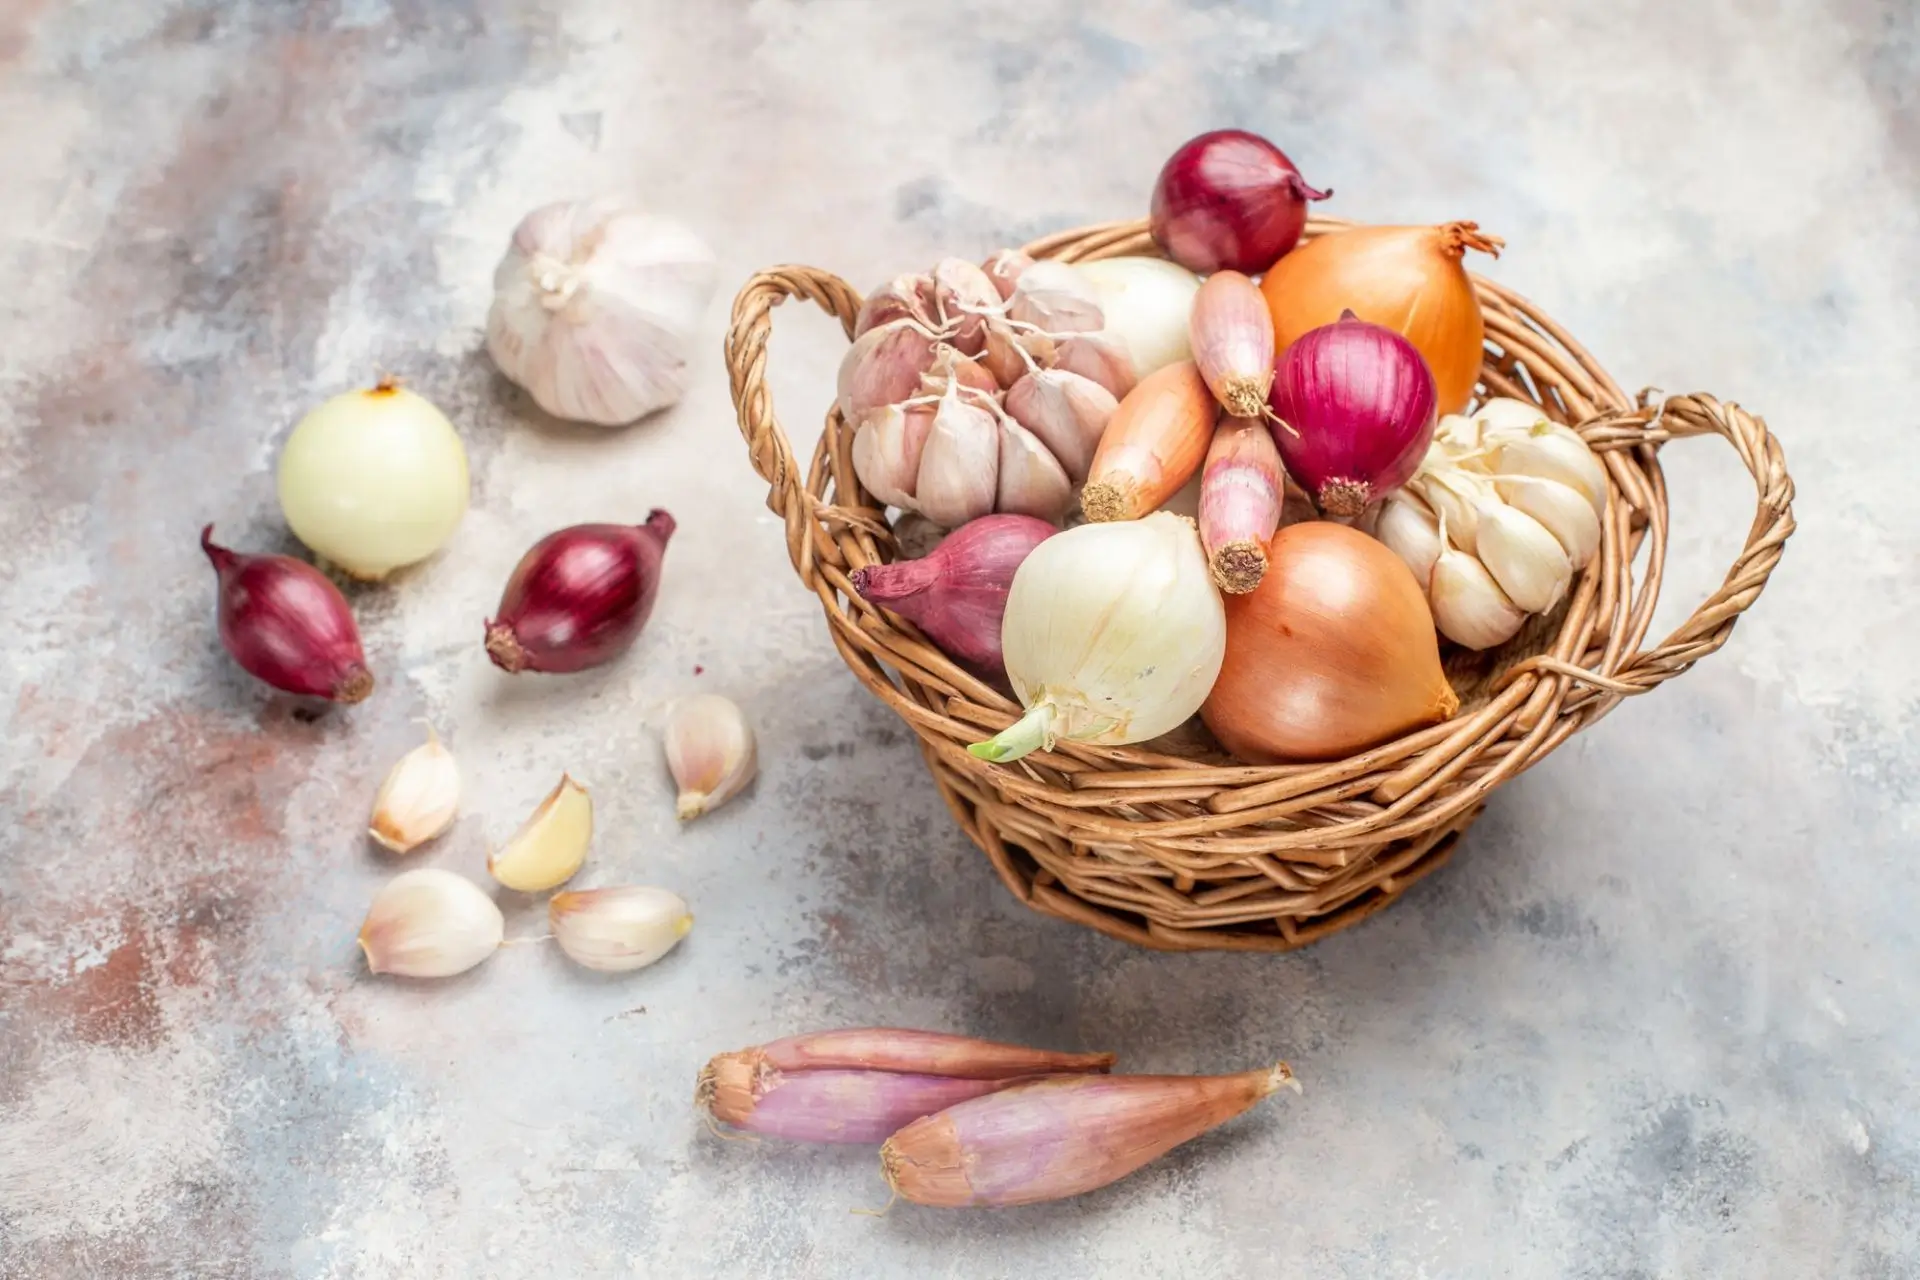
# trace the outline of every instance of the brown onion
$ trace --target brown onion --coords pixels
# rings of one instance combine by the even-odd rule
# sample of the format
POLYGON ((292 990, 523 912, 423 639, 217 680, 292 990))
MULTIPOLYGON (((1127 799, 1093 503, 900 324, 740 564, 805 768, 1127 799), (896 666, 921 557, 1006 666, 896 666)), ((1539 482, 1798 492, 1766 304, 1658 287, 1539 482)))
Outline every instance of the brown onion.
POLYGON ((1397 554, 1357 530, 1327 521, 1283 527, 1268 546, 1269 568, 1254 592, 1226 597, 1227 633, 1225 663, 1200 714, 1218 739, 1236 757, 1255 763, 1336 760, 1454 715, 1460 705, 1442 670, 1433 620, 1419 584, 1397 554))

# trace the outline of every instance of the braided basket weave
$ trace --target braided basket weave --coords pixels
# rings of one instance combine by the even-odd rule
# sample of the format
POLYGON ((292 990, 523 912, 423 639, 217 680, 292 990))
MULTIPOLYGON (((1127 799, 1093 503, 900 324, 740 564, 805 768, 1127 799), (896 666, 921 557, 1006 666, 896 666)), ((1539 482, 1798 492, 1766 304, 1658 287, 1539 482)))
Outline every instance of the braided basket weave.
MULTIPOLYGON (((1245 766, 1232 761, 1195 725, 1153 743, 1117 748, 1067 743, 1005 766, 972 758, 965 746, 1004 728, 1020 714, 1015 704, 947 659, 909 624, 859 598, 848 581, 853 571, 896 554, 885 510, 858 483, 850 457, 852 429, 831 409, 810 463, 803 468, 773 412, 765 377, 771 309, 790 296, 806 297, 837 318, 850 336, 862 298, 849 284, 825 272, 789 265, 755 275, 735 299, 725 355, 739 424, 802 582, 820 597, 833 641, 859 680, 912 727, 946 804, 1010 889, 1032 908, 1150 948, 1284 951, 1312 942, 1374 914, 1447 859, 1491 792, 1628 697, 1651 689, 1719 648, 1764 586, 1793 528, 1792 486, 1779 445, 1759 418, 1705 395, 1631 399, 1571 336, 1511 290, 1474 277, 1488 332, 1481 393, 1538 402, 1553 419, 1575 426, 1604 461, 1612 490, 1601 547, 1561 606, 1499 649, 1480 654, 1448 650, 1448 674, 1464 705, 1455 718, 1344 760, 1315 765, 1245 766), (1653 648, 1642 648, 1660 586, 1667 538, 1667 497, 1657 451, 1670 439, 1703 435, 1725 438, 1754 477, 1759 502, 1745 545, 1723 583, 1679 629, 1653 648)), ((1070 261, 1158 253, 1141 220, 1068 231, 1025 246, 1031 255, 1070 261)), ((1337 234, 1347 223, 1315 218, 1305 235, 1337 234)))

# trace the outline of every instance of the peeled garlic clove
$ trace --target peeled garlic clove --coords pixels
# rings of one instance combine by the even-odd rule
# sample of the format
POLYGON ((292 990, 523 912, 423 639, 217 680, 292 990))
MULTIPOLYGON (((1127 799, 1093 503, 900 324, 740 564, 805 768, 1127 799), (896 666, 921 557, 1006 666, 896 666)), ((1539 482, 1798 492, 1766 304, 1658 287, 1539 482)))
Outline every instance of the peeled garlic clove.
POLYGON ((1598 516, 1604 516, 1607 498, 1607 480, 1604 466, 1577 434, 1567 429, 1543 422, 1528 434, 1502 439, 1496 447, 1491 460, 1492 470, 1501 475, 1529 475, 1560 482, 1584 496, 1598 516))
POLYGON ((505 847, 488 855, 488 870, 503 886, 524 892, 541 892, 565 882, 582 867, 593 835, 592 804, 588 790, 565 775, 505 847))
POLYGON ((1412 494, 1401 492, 1389 497, 1380 510, 1373 533, 1407 564, 1423 587, 1429 582, 1434 565, 1442 550, 1437 519, 1424 502, 1412 494))
POLYGON ((389 771, 378 790, 369 822, 369 837, 392 852, 405 854, 442 834, 456 819, 461 784, 456 762, 429 725, 427 742, 406 753, 389 771))
POLYGON ((1042 259, 1031 263, 1022 270, 1006 303, 1007 315, 1014 320, 1054 334, 1100 330, 1104 324, 1104 315, 1091 285, 1070 264, 1042 259))
POLYGON ((1600 519, 1586 499, 1580 493, 1560 482, 1531 476, 1496 477, 1495 486, 1502 499, 1514 508, 1535 519, 1552 533, 1567 555, 1574 570, 1582 569, 1597 551, 1601 535, 1600 519))
POLYGON ((933 407, 888 405, 871 410, 861 418, 852 443, 852 461, 862 484, 884 504, 906 511, 913 510, 913 494, 921 459, 934 416, 933 407))
POLYGON ((640 885, 557 893, 549 903, 549 921, 552 934, 563 952, 581 966, 601 972, 624 972, 646 967, 668 954, 691 929, 694 921, 684 900, 668 890, 640 885))
POLYGON ((756 741, 743 713, 730 699, 705 693, 686 698, 674 707, 664 730, 664 744, 668 767, 679 789, 676 805, 677 816, 685 822, 715 809, 741 791, 753 777, 756 769, 756 741))
POLYGON ((1031 516, 1057 523, 1071 504, 1073 487, 1067 473, 1053 454, 1035 435, 1010 418, 1001 421, 997 490, 994 511, 1031 516))
POLYGON ((1444 546, 1434 565, 1429 586, 1429 599, 1438 630, 1449 639, 1474 651, 1491 648, 1513 637, 1525 621, 1526 613, 1507 597, 1487 569, 1474 556, 1444 546))
POLYGON ((687 383, 685 350, 712 294, 715 268, 712 252, 693 232, 671 220, 633 210, 616 201, 560 202, 533 211, 520 223, 494 277, 495 296, 487 324, 487 345, 498 367, 549 412, 566 419, 613 425, 632 421, 678 401, 687 383))
POLYGON ((946 528, 955 528, 973 519, 993 512, 998 489, 999 425, 991 411, 963 400, 953 386, 938 404, 923 452, 914 490, 916 507, 927 517, 946 528))
POLYGON ((466 971, 493 954, 504 938, 504 919, 492 899, 470 880, 445 870, 430 868, 407 871, 390 880, 376 895, 357 937, 372 972, 415 977, 446 977, 466 971))
POLYGON ((1495 499, 1479 506, 1476 555, 1515 605, 1529 613, 1542 613, 1553 607, 1565 593, 1571 580, 1571 564, 1566 552, 1549 531, 1536 520, 1495 499))

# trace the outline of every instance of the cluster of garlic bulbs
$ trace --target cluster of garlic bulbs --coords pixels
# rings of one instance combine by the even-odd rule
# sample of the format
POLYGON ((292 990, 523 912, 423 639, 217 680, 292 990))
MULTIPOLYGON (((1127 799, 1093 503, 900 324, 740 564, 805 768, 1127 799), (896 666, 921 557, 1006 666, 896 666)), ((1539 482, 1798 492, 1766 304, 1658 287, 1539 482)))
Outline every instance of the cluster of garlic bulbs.
POLYGON ((1513 399, 1493 399, 1471 414, 1443 417, 1427 456, 1415 477, 1381 506, 1374 533, 1406 562, 1426 588, 1437 627, 1449 640, 1475 650, 1490 648, 1511 639, 1529 615, 1547 612, 1563 598, 1575 574, 1598 550, 1608 491, 1604 467, 1576 432, 1548 420, 1537 406, 1513 399))
POLYGON ((867 297, 856 322, 855 341, 838 370, 838 408, 853 430, 852 460, 862 482, 881 502, 950 529, 992 512, 1022 514, 1057 522, 1067 513, 1110 417, 1137 379, 1134 358, 1121 336, 1104 331, 1104 315, 1092 283, 1069 265, 1003 249, 979 266, 958 258, 945 258, 928 273, 899 276, 867 297))

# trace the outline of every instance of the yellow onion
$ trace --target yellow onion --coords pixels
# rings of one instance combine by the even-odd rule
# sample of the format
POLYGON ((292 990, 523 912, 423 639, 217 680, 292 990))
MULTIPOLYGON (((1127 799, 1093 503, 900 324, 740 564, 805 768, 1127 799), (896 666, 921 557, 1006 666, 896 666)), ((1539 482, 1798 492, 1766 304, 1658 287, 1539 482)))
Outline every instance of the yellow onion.
POLYGON ((1305 333, 1337 321, 1349 308, 1359 319, 1391 329, 1408 339, 1426 360, 1436 384, 1439 413, 1460 413, 1468 403, 1481 370, 1484 323, 1472 283, 1461 261, 1467 248, 1497 256, 1503 241, 1480 233, 1475 222, 1455 222, 1437 226, 1361 227, 1321 236, 1302 245, 1276 262, 1260 284, 1273 318, 1277 349, 1282 352, 1305 333))
POLYGON ((1227 636, 1224 664, 1200 714, 1218 739, 1235 757, 1254 762, 1331 760, 1343 757, 1452 716, 1460 705, 1442 670, 1432 615, 1411 570, 1386 546, 1351 528, 1328 522, 1310 522, 1283 527, 1268 547, 1269 570, 1252 592, 1226 598, 1227 636))

